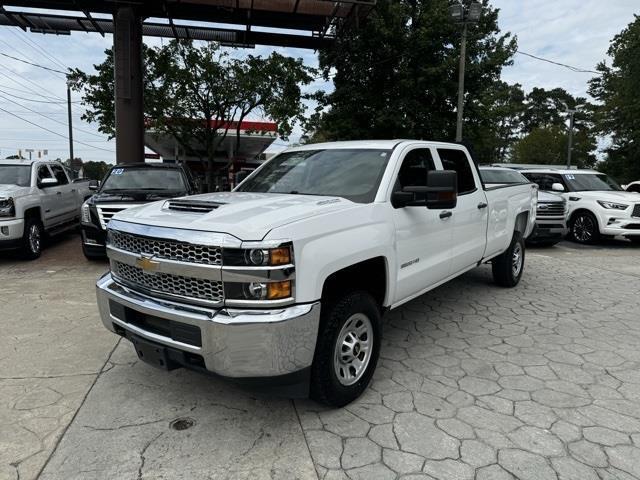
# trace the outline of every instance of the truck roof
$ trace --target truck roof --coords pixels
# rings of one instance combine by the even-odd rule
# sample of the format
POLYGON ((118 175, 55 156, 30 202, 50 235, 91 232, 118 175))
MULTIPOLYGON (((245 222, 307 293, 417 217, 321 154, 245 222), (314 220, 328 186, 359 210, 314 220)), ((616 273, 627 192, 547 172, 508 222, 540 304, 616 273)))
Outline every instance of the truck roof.
POLYGON ((579 174, 601 174, 603 173, 590 169, 564 169, 546 168, 548 169, 540 168, 533 169, 524 169, 519 171, 522 173, 555 173, 563 175, 570 174, 570 175, 579 174))
POLYGON ((406 139, 391 139, 387 140, 368 140, 346 141, 309 144, 293 147, 285 151, 297 151, 323 149, 370 149, 391 150, 403 143, 423 143, 435 146, 449 147, 461 145, 453 143, 406 139))
POLYGON ((135 163, 129 163, 117 164, 110 166, 110 169, 117 168, 172 168, 176 169, 178 168, 182 168, 182 164, 172 163, 153 163, 137 162, 135 163))

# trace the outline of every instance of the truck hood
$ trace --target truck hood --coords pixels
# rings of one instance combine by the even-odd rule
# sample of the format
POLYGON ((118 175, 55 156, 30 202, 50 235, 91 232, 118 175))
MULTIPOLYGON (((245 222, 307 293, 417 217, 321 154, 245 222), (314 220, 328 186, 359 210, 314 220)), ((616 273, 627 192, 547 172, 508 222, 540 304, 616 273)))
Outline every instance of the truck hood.
POLYGON ((614 201, 631 202, 640 202, 640 193, 621 191, 585 191, 581 192, 571 192, 569 196, 576 197, 587 198, 589 199, 616 202, 614 201))
POLYGON ((8 184, 0 184, 0 198, 15 197, 23 196, 29 194, 31 187, 25 187, 16 185, 8 184))
POLYGON ((261 240, 274 228, 303 219, 336 211, 355 208, 359 205, 340 197, 315 196, 290 194, 252 193, 238 192, 221 192, 180 198, 180 200, 217 204, 217 208, 207 213, 177 211, 168 209, 169 200, 155 202, 125 210, 115 215, 115 220, 145 225, 230 234, 244 241, 261 240))

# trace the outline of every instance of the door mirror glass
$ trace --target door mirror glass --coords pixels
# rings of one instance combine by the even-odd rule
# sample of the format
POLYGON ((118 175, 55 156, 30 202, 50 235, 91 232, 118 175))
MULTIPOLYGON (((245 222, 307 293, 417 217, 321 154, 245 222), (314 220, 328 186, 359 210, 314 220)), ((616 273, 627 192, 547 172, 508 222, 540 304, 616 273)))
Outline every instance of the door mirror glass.
POLYGON ((553 191, 560 192, 564 192, 565 190, 564 186, 560 183, 557 182, 552 184, 551 189, 553 191))
POLYGON ((58 181, 54 178, 44 178, 39 181, 39 187, 41 188, 45 188, 54 186, 58 185, 58 181))
POLYGON ((442 171, 431 171, 427 177, 426 198, 426 205, 428 209, 451 209, 456 207, 457 203, 458 185, 457 172, 452 170, 446 170, 442 171))
POLYGON ((97 191, 99 188, 99 181, 95 180, 90 180, 89 185, 89 190, 93 191, 97 191))

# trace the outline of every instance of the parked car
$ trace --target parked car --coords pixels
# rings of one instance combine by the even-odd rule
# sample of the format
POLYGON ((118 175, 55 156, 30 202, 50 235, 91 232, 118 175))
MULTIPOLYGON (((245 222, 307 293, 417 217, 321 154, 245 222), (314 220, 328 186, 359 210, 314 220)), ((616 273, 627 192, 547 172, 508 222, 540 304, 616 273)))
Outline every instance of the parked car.
POLYGON ((568 218, 569 236, 577 242, 585 244, 596 243, 601 237, 614 236, 623 236, 635 243, 640 242, 640 194, 624 191, 613 179, 602 173, 590 170, 569 170, 538 169, 521 171, 521 173, 539 186, 541 190, 561 193, 568 201, 568 218))
POLYGON ((37 259, 41 253, 44 235, 54 235, 76 227, 79 223, 81 206, 84 200, 91 195, 88 180, 72 180, 70 173, 63 165, 57 162, 18 160, 1 160, 0 165, 0 250, 19 249, 26 259, 37 259))
POLYGON ((143 163, 117 165, 110 168, 96 193, 82 205, 82 218, 81 231, 83 252, 86 258, 91 260, 105 258, 106 254, 105 246, 106 228, 112 216, 123 210, 161 199, 166 199, 188 195, 196 193, 190 172, 182 166, 177 164, 143 163))
POLYGON ((496 284, 506 287, 516 287, 524 273, 525 239, 534 227, 537 187, 528 183, 497 189, 484 189, 476 166, 465 148, 456 144, 399 140, 350 142, 308 145, 290 149, 263 164, 232 192, 209 194, 158 202, 116 214, 108 224, 107 248, 111 270, 97 281, 97 300, 104 327, 132 341, 140 359, 167 370, 183 366, 263 385, 289 385, 288 394, 305 394, 327 405, 342 406, 357 398, 368 385, 377 363, 382 333, 381 315, 482 264, 490 262, 496 284))
MULTIPOLYGON (((553 246, 563 239, 567 233, 567 202, 560 194, 549 192, 539 191, 535 226, 533 232, 526 240, 527 244, 541 246, 553 246)), ((493 188, 499 188, 503 186, 527 183, 532 183, 519 172, 510 168, 496 167, 488 167, 482 166, 479 171, 486 187, 493 188)))
POLYGON ((631 192, 640 193, 640 181, 635 181, 637 182, 633 182, 626 186, 625 190, 628 192, 631 192))

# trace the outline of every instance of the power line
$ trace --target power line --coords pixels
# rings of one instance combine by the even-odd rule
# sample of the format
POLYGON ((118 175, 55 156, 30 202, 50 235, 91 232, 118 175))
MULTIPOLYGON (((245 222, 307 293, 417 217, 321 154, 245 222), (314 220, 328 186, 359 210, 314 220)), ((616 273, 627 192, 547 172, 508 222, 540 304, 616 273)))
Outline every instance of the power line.
MULTIPOLYGON (((37 83, 33 81, 19 73, 7 67, 5 67, 8 71, 41 90, 48 94, 51 93, 47 89, 41 86, 37 83)), ((0 70, 0 74, 8 78, 15 83, 23 87, 33 91, 32 87, 29 87, 19 82, 10 76, 0 70)), ((66 103, 66 100, 63 98, 55 96, 55 98, 58 98, 66 103)), ((44 96, 42 94, 33 92, 40 96, 44 96)))
MULTIPOLYGON (((37 103, 46 104, 66 104, 69 102, 63 101, 49 101, 36 99, 32 99, 12 94, 7 92, 0 89, 0 93, 2 93, 11 97, 26 101, 37 103)), ((81 103, 79 102, 70 102, 73 103, 81 103)))
MULTIPOLYGON (((61 134, 40 125, 22 117, 12 113, 11 112, 0 107, 0 111, 2 111, 31 125, 41 129, 62 138, 67 139, 67 136, 61 134)), ((104 148, 95 146, 76 140, 76 143, 95 149, 106 151, 110 153, 114 153, 115 151, 104 148)))
POLYGON ((67 73, 41 65, 22 59, 12 56, 2 52, 0 52, 0 55, 11 59, 20 62, 39 68, 52 72, 64 75, 65 75, 66 77, 67 73))
POLYGON ((602 73, 594 70, 583 69, 566 64, 558 62, 537 56, 523 51, 517 50, 516 53, 538 60, 566 68, 574 72, 579 73, 589 73, 593 74, 602 75, 602 73))
MULTIPOLYGON (((58 98, 56 97, 52 97, 39 94, 37 92, 26 90, 16 88, 5 85, 0 85, 1 88, 6 89, 7 89, 25 94, 33 94, 49 100, 58 100, 58 98)), ((1 70, 0 74, 2 74, 1 70)), ((59 112, 62 113, 64 112, 59 112)))
POLYGON ((13 29, 7 30, 22 42, 46 58, 59 66, 64 69, 68 69, 69 67, 59 61, 56 57, 49 53, 41 47, 38 43, 31 39, 27 33, 20 31, 25 35, 20 35, 13 29))
MULTIPOLYGON (((30 109, 30 108, 12 100, 0 95, 0 99, 1 98, 27 110, 51 121, 68 127, 68 123, 52 118, 42 113, 35 110, 30 109)), ((102 139, 102 136, 86 130, 75 127, 74 126, 73 130, 94 136, 102 139)))

